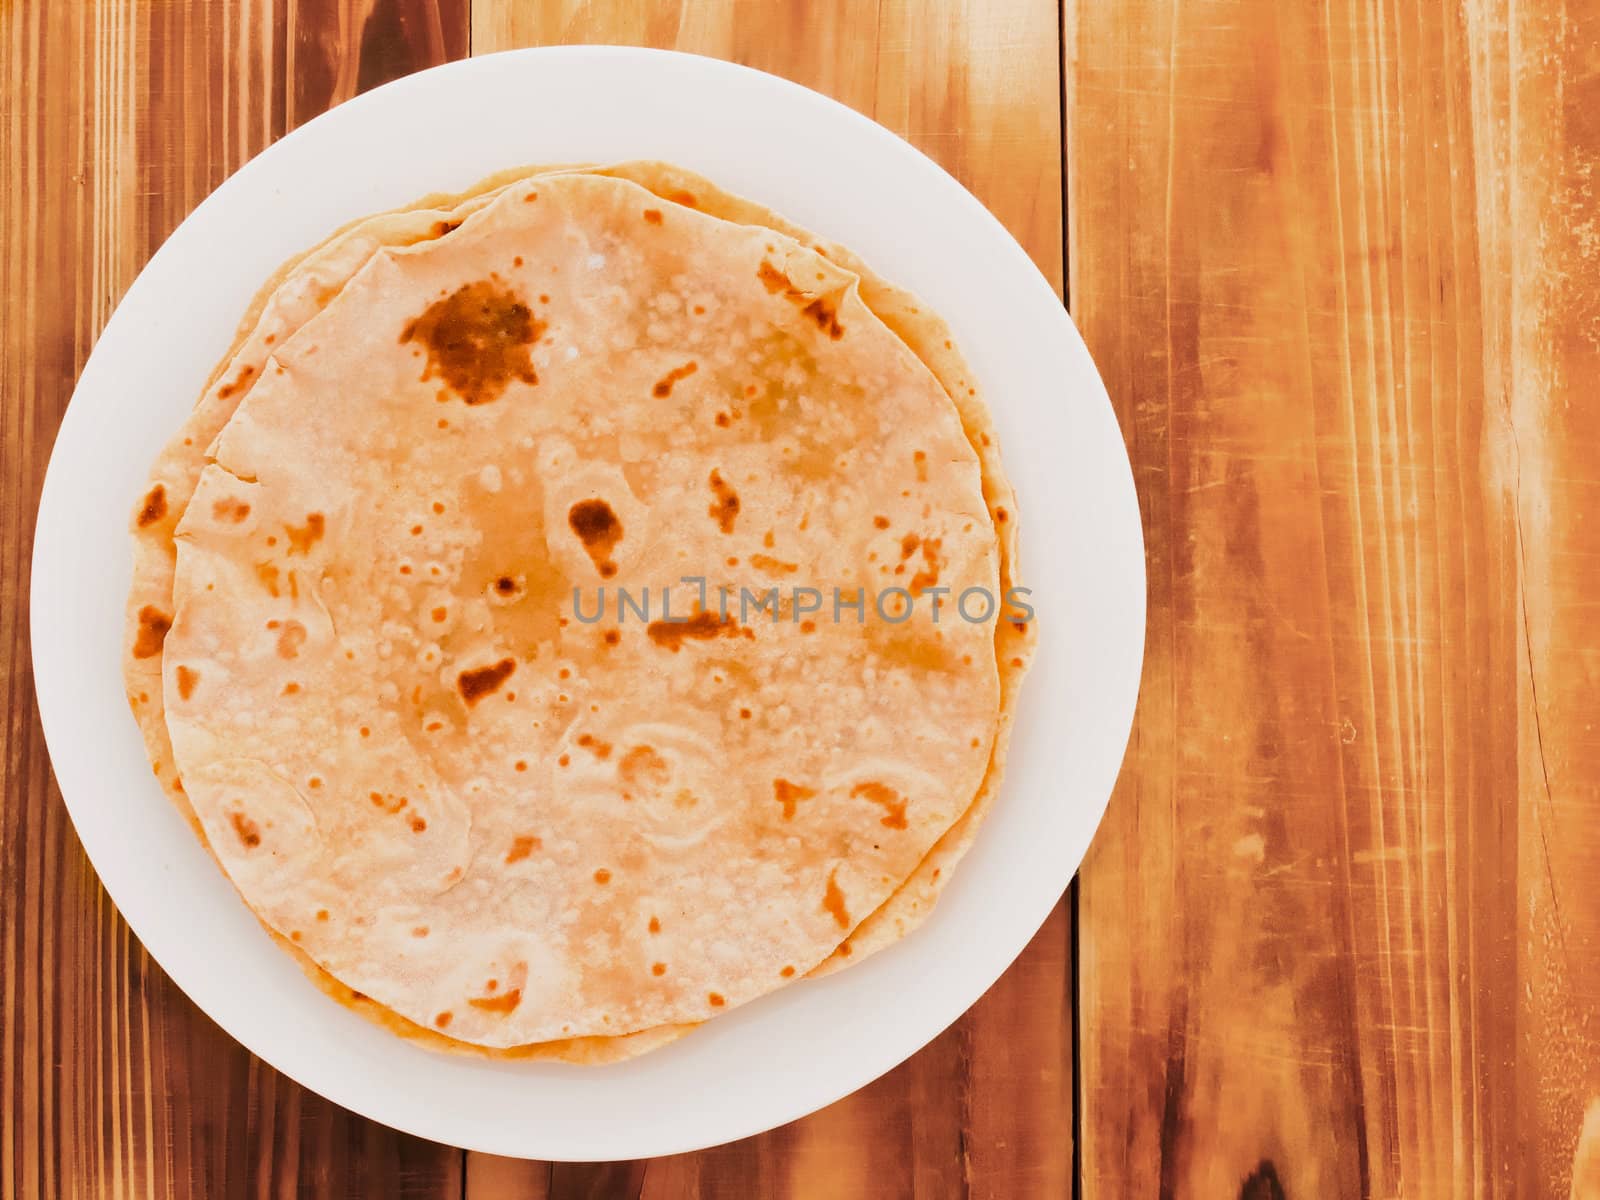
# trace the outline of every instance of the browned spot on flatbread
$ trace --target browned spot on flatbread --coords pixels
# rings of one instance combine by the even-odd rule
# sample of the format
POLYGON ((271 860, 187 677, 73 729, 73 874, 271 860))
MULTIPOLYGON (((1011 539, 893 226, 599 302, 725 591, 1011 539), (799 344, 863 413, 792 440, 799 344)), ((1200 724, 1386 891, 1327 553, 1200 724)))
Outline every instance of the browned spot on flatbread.
POLYGON ((186 700, 192 696, 194 689, 200 678, 199 673, 186 665, 178 665, 176 672, 176 683, 178 692, 181 699, 186 700))
POLYGON ((501 1015, 506 1015, 516 1009, 521 1002, 522 991, 519 987, 494 996, 476 997, 468 997, 468 1003, 474 1007, 484 1011, 501 1015))
POLYGON ((450 1024, 453 1014, 449 1011, 444 1011, 437 1014, 434 1019, 434 1023, 437 1028, 444 1029, 450 1024))
POLYGON ((810 319, 832 339, 837 340, 843 336, 844 330, 838 319, 836 302, 797 287, 784 272, 764 259, 757 271, 758 277, 770 294, 782 293, 786 299, 802 306, 801 313, 810 319))
POLYGON ((718 470, 712 469, 709 478, 709 484, 715 498, 708 510, 708 514, 716 519, 723 533, 732 533, 740 508, 740 500, 734 489, 724 481, 718 470))
POLYGON ((673 190, 666 192, 664 198, 674 203, 691 208, 698 208, 697 198, 694 193, 684 190, 673 190))
POLYGON ((845 898, 836 881, 837 866, 828 876, 822 908, 832 916, 841 928, 849 929, 851 925, 850 916, 846 907, 845 898))
POLYGON ((320 511, 307 514, 304 526, 284 525, 289 541, 288 554, 298 553, 303 555, 308 554, 311 548, 325 533, 326 523, 324 515, 320 511))
POLYGON ((251 511, 251 506, 246 502, 227 497, 218 499, 213 503, 212 510, 213 518, 218 521, 224 521, 234 524, 240 523, 248 517, 251 511))
POLYGON ((881 825, 893 829, 907 829, 906 812, 907 800, 893 789, 879 782, 867 781, 854 786, 850 793, 852 798, 865 798, 883 808, 886 814, 880 821, 881 825))
POLYGON ((696 362, 691 361, 669 371, 666 375, 654 384, 652 394, 657 398, 665 398, 671 395, 674 385, 679 381, 695 374, 698 369, 696 362))
MULTIPOLYGON (((950 672, 956 668, 955 655, 941 638, 920 636, 912 632, 875 637, 877 652, 884 663, 926 671, 950 672)), ((970 665, 971 655, 962 657, 964 665, 970 665)))
POLYGON ((164 485, 158 483, 151 488, 144 498, 136 518, 137 525, 142 529, 161 520, 165 516, 168 507, 164 485))
POLYGON ((514 838, 511 847, 507 853, 504 860, 508 865, 528 858, 532 852, 542 848, 542 839, 535 835, 521 835, 514 838))
POLYGON ((370 801, 376 806, 391 814, 398 812, 407 806, 408 802, 406 797, 372 790, 369 794, 370 801))
POLYGON ((458 676, 458 688, 465 702, 470 706, 475 704, 485 696, 494 692, 512 675, 516 666, 515 658, 506 657, 491 665, 461 672, 458 676))
POLYGON ((927 457, 925 451, 919 450, 914 452, 913 459, 916 477, 919 482, 926 482, 928 478, 927 457))
POLYGON ((426 347, 428 361, 421 380, 441 379, 470 406, 496 400, 514 379, 534 385, 539 380, 528 351, 548 327, 513 292, 485 279, 464 285, 428 307, 404 327, 399 340, 402 345, 415 341, 426 347))
POLYGON ((450 221, 444 220, 438 220, 432 227, 431 234, 433 238, 440 238, 452 232, 462 224, 461 220, 450 221))
POLYGON ((914 533, 907 533, 901 540, 901 560, 909 559, 919 546, 920 542, 919 536, 914 533))
POLYGON ((283 623, 277 641, 276 652, 280 658, 291 659, 297 657, 299 649, 307 639, 307 631, 299 621, 290 620, 283 623))
POLYGON ((808 303, 802 310, 802 314, 814 321, 821 330, 834 340, 841 339, 845 331, 838 319, 836 306, 823 296, 808 303))
POLYGON ((793 820, 798 802, 816 796, 815 789, 793 783, 785 779, 779 778, 773 781, 774 798, 782 805, 782 815, 784 820, 793 820))
POLYGON ((258 846, 261 841, 259 826, 251 819, 243 813, 238 811, 234 811, 229 814, 232 826, 241 844, 247 849, 252 849, 258 846))
POLYGON ((590 734, 586 733, 577 738, 577 745, 589 750, 597 759, 603 761, 609 757, 613 747, 611 743, 597 738, 590 734))
POLYGON ((150 658, 160 653, 167 633, 171 629, 172 617, 150 604, 141 608, 138 614, 138 628, 132 651, 133 656, 139 659, 150 658))
POLYGON ((275 565, 268 563, 256 564, 256 573, 258 580, 268 592, 271 597, 276 598, 280 597, 279 578, 279 570, 275 565))
POLYGON ((623 782, 633 786, 664 786, 671 778, 671 769, 666 760, 649 745, 639 745, 630 749, 622 757, 618 765, 618 775, 623 782))
POLYGON ((768 261, 763 260, 758 269, 757 276, 770 294, 783 292, 791 298, 796 298, 804 295, 794 285, 787 275, 768 261))
POLYGON ((772 574, 791 574, 798 571, 798 564, 786 562, 765 554, 755 553, 750 556, 750 563, 757 569, 772 574))
POLYGON ((246 387, 254 376, 256 368, 248 364, 242 366, 233 381, 222 385, 216 392, 219 399, 226 401, 246 387))
POLYGON ((660 226, 663 222, 663 215, 660 209, 645 209, 642 215, 646 223, 660 226))
POLYGON ((917 572, 911 579, 909 587, 914 596, 922 589, 933 587, 938 583, 940 569, 942 562, 939 552, 942 545, 942 538, 928 538, 922 541, 921 546, 925 567, 917 572))
POLYGON ((575 503, 568 511, 568 525, 581 541, 600 574, 608 578, 616 573, 616 567, 610 556, 613 549, 623 538, 623 526, 608 503, 602 499, 588 499, 575 503))
POLYGON ((709 640, 720 635, 735 636, 738 631, 737 623, 730 617, 719 617, 714 613, 705 610, 681 621, 660 620, 651 622, 647 627, 647 634, 654 643, 676 653, 686 639, 709 640))

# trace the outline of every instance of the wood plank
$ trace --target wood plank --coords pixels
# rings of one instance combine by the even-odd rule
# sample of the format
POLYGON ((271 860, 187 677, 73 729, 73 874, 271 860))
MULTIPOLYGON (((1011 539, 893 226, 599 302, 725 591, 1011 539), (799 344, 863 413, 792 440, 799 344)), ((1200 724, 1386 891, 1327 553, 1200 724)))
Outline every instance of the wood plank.
POLYGON ((1600 885, 1600 745, 1593 719, 1600 692, 1600 641, 1594 629, 1600 578, 1600 538, 1592 524, 1600 499, 1600 416, 1591 393, 1600 368, 1600 8, 1572 0, 1566 4, 1509 5, 1511 119, 1505 132, 1512 221, 1506 240, 1511 292, 1509 410, 1511 454, 1502 474, 1515 499, 1517 560, 1521 571, 1518 692, 1521 801, 1517 815, 1518 1097, 1523 1152, 1517 1174, 1526 1195, 1570 1195, 1576 1200, 1600 1198, 1600 885))
POLYGON ((307 0, 275 5, 262 0, 226 0, 192 5, 176 0, 21 0, 0 7, 0 222, 6 317, 0 329, 0 754, 5 802, 0 811, 0 1196, 11 1197, 458 1195, 461 1185, 461 1154, 371 1125, 306 1092, 258 1063, 196 1011, 143 953, 109 903, 76 841, 53 784, 33 702, 27 635, 28 565, 35 507, 52 438, 82 362, 117 299, 172 226, 227 174, 291 125, 379 80, 466 51, 465 3, 416 0, 307 0))
POLYGON ((772 72, 816 89, 880 121, 943 165, 999 217, 1059 291, 1062 280, 1061 170, 1056 5, 1038 0, 997 7, 979 0, 885 0, 868 8, 848 0, 658 0, 596 4, 562 0, 472 0, 472 53, 481 54, 525 46, 587 43, 650 46, 709 55, 772 72))
MULTIPOLYGON (((1004 221, 1058 290, 1062 282, 1058 32, 1055 0, 999 5, 963 0, 932 5, 890 0, 872 7, 847 0, 610 4, 473 0, 473 53, 530 45, 586 42, 658 46, 714 55, 777 73, 827 93, 886 124, 946 166, 1004 221)), ((551 1200, 603 1195, 672 1200, 682 1197, 980 1197, 1063 1196, 1069 1193, 1072 1156, 1070 947, 1066 909, 1059 908, 1016 966, 952 1030, 892 1074, 808 1120, 727 1147, 626 1168, 562 1166, 548 1175, 551 1200)), ((527 1195, 532 1176, 495 1167, 486 1171, 469 1155, 468 1195, 476 1200, 527 1195)))
POLYGON ((1600 365, 1600 258, 1591 175, 1600 151, 1600 13, 1582 3, 1216 0, 1067 0, 1064 10, 1071 284, 1075 314, 1119 407, 1141 491, 1150 564, 1150 637, 1143 696, 1124 778, 1080 879, 1083 1195, 1591 1196, 1600 1149, 1600 795, 1595 788, 1595 536, 1584 525, 1600 493, 1600 416, 1578 388, 1600 365))

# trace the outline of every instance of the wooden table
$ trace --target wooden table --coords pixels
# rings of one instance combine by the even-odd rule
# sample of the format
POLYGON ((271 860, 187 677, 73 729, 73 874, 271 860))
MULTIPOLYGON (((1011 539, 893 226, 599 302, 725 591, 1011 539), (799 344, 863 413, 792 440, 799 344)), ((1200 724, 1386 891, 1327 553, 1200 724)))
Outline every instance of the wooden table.
POLYGON ((1600 5, 1591 0, 837 0, 578 3, 561 0, 0 0, 0 668, 4 700, 0 737, 0 1196, 95 1197, 1068 1197, 1600 1197, 1600 599, 1600 171, 1600 5), (134 943, 95 879, 56 795, 31 698, 26 591, 34 509, 55 428, 96 333, 144 260, 191 207, 251 154, 323 109, 399 74, 473 52, 583 40, 672 46, 730 58, 799 80, 875 117, 937 158, 990 206, 1067 296, 1117 406, 1141 491, 1150 573, 1150 631, 1142 701, 1121 784, 1079 881, 1018 963, 957 1025, 906 1065, 821 1114, 748 1141, 683 1158, 598 1166, 530 1164, 480 1157, 395 1134, 326 1103, 254 1060, 199 1014, 134 943))

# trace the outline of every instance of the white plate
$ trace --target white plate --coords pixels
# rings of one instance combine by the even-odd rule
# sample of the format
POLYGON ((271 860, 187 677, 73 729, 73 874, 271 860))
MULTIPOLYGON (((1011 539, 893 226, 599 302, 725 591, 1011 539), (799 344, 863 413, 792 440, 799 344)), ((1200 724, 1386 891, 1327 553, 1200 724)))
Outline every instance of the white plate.
POLYGON ((946 1028, 998 978, 1042 923, 1078 866, 1105 806, 1126 744, 1141 669, 1145 602, 1141 531, 1129 463, 1102 383, 1062 305, 1016 242, 970 194, 921 153, 855 112, 785 80, 718 61, 665 52, 579 47, 520 51, 450 64, 388 84, 306 124, 247 164, 195 210, 151 260, 104 329, 64 419, 43 489, 33 564, 32 631, 38 698, 59 784, 80 837, 118 908, 156 960, 206 1013, 254 1053, 304 1085, 364 1115, 424 1137, 499 1154, 565 1160, 632 1158, 686 1151, 758 1132, 818 1109, 886 1072, 946 1028), (154 455, 191 406, 257 286, 283 261, 347 220, 522 163, 637 158, 674 160, 858 251, 889 279, 912 289, 949 320, 992 405, 1022 516, 1022 568, 1042 624, 1037 664, 1026 682, 1003 794, 925 928, 888 950, 827 980, 800 983, 716 1020, 674 1046, 607 1068, 501 1063, 437 1054, 400 1041, 329 1001, 274 947, 153 781, 120 682, 119 654, 130 553, 125 523, 154 455))

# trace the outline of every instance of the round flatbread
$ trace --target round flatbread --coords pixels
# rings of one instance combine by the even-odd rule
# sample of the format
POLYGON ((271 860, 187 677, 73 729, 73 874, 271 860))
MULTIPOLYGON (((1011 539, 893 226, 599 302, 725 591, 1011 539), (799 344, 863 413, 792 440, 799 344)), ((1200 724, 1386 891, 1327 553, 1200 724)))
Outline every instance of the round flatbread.
MULTIPOLYGON (((1032 626, 1005 620, 974 623, 873 609, 883 586, 950 586, 1003 598, 1014 585, 1015 516, 985 413, 943 324, 847 254, 679 169, 645 162, 504 187, 455 212, 391 214, 389 239, 347 232, 275 326, 271 300, 236 358, 262 366, 214 380, 196 415, 222 429, 193 507, 184 503, 202 459, 184 442, 170 516, 136 527, 158 551, 183 509, 176 594, 154 570, 134 598, 176 602, 176 624, 154 652, 173 712, 141 724, 176 734, 179 764, 214 847, 248 901, 328 990, 407 1035, 448 1044, 596 1061, 642 1051, 741 1001, 894 940, 922 918, 991 802, 1032 626), (555 601, 587 583, 658 597, 685 572, 709 581, 693 619, 592 626, 555 601), (776 622, 738 612, 738 593, 800 578, 825 593, 822 620, 780 606, 776 622), (833 620, 831 588, 868 597, 866 621, 833 620), (913 710, 885 721, 886 697, 913 710)), ((139 605, 129 651, 150 634, 139 605)))

